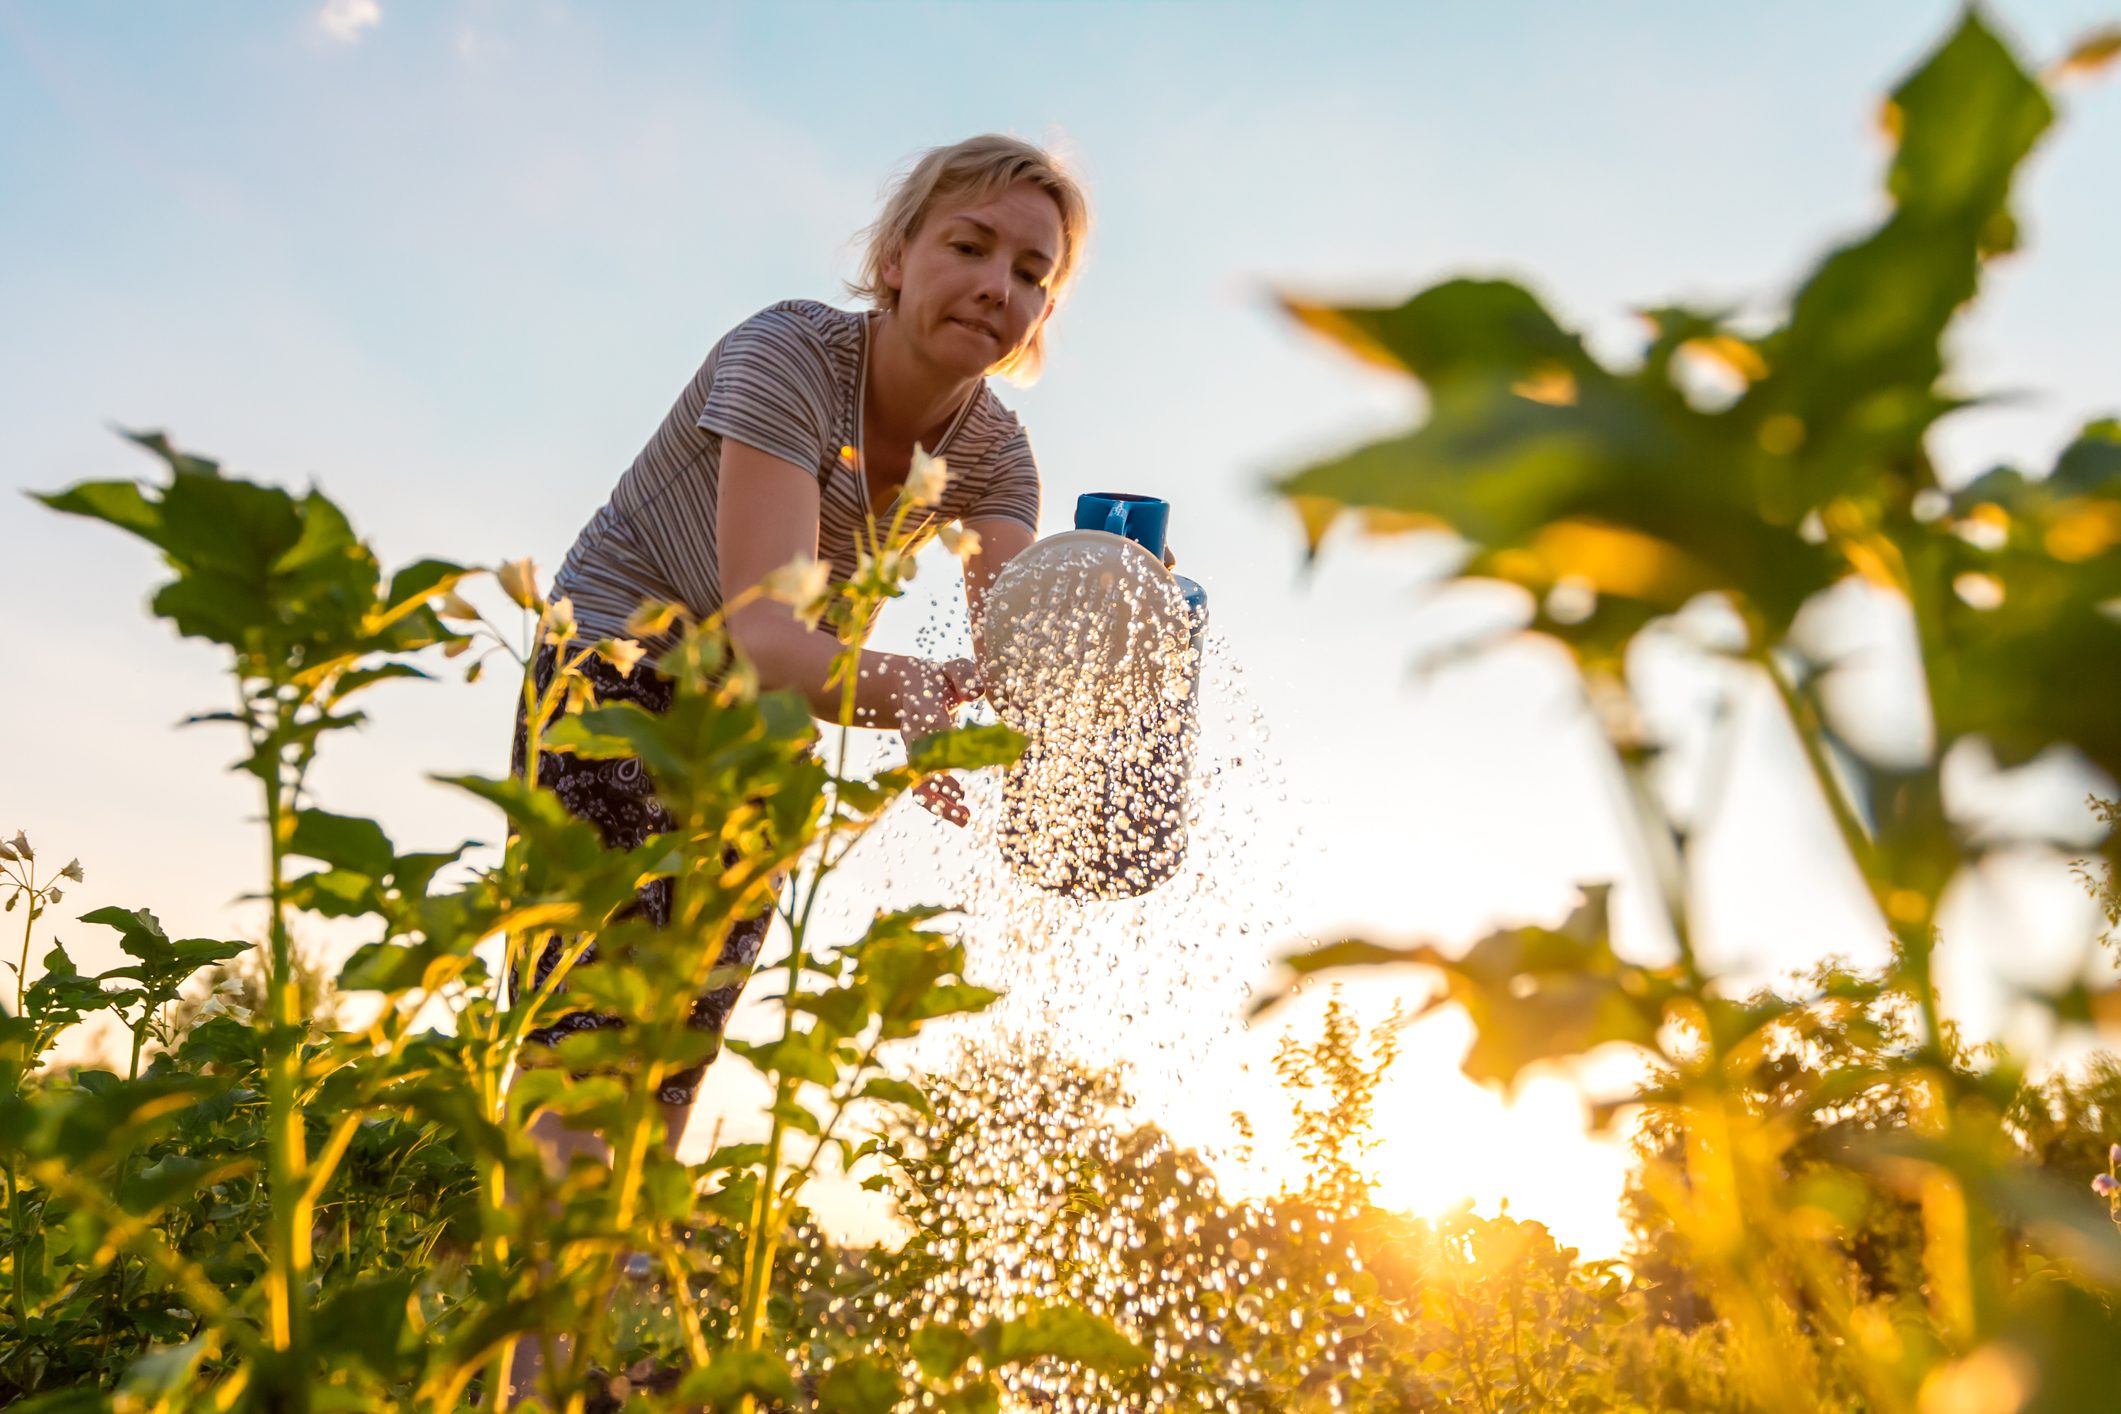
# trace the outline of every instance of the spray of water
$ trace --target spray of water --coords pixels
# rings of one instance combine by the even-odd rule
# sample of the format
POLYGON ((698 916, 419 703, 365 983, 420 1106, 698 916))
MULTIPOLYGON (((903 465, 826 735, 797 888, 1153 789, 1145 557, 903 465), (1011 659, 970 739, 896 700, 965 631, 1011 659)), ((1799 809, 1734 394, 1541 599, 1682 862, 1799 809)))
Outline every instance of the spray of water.
MULTIPOLYGON (((925 1035, 908 1068, 923 1075, 936 1110, 902 1135, 896 1195, 910 1234, 893 1257, 900 1280, 882 1282, 863 1320, 904 1333, 930 1319, 975 1323, 1066 1300, 1110 1319, 1152 1354, 1125 1393, 1075 1368, 1036 1363, 1007 1376, 1017 1408, 1064 1410, 1209 1408, 1260 1378, 1240 1350, 1267 1348, 1263 1325, 1289 1321, 1288 1303, 1272 1300, 1275 1208, 1223 1198, 1215 1170, 1246 1158, 1240 1019, 1265 946, 1291 937, 1286 869, 1299 844, 1264 721, 1225 642, 1196 632, 1164 574, 1110 574, 1111 558, 1087 554, 1050 564, 1040 593, 1015 596, 1011 629, 984 657, 991 702, 1032 741, 1024 761, 1005 775, 968 782, 975 823, 969 842, 914 816, 888 823, 872 843, 894 898, 863 897, 860 908, 942 896, 962 903, 969 978, 1004 994, 992 1010, 925 1035), (1211 1355, 1218 1371, 1211 1400, 1195 1367, 1211 1355)), ((1270 1334, 1330 1368, 1340 1337, 1325 1326, 1270 1334)), ((928 653, 964 652, 945 625, 920 645, 928 653)))

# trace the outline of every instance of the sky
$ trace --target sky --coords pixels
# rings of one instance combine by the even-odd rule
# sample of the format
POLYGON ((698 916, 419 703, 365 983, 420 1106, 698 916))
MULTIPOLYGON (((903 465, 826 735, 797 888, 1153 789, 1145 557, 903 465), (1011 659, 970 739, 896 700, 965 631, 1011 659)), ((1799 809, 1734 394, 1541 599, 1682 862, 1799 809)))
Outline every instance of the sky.
MULTIPOLYGON (((1418 416, 1410 386, 1351 362, 1280 315, 1272 291, 1381 303, 1461 272, 1523 278, 1606 354, 1626 355, 1636 307, 1677 298, 1767 309, 1820 252, 1880 211, 1877 98, 1952 21, 1951 3, 1123 3, 596 5, 549 0, 366 0, 192 7, 0 0, 0 581, 13 661, 0 702, 0 824, 90 871, 66 907, 149 906, 184 934, 240 929, 263 851, 230 740, 172 724, 226 695, 214 658, 145 615, 154 556, 104 527, 54 516, 18 493, 153 471, 112 429, 155 428, 251 477, 325 487, 387 560, 558 561, 718 337, 764 304, 797 296, 836 301, 884 182, 922 148, 993 129, 1052 144, 1084 173, 1096 222, 1083 275, 1053 323, 1043 380, 997 390, 1029 427, 1046 481, 1045 530, 1065 529, 1078 492, 1116 488, 1168 497, 1180 568, 1207 586, 1218 637, 1210 717, 1235 724, 1211 886, 1156 914, 1155 938, 1247 917, 1164 1026, 1184 1065, 1261 1064, 1274 1030, 1236 1031, 1242 993, 1288 945, 1349 930, 1462 944, 1503 923, 1561 917, 1581 880, 1614 879, 1621 948, 1652 957, 1668 944, 1565 662, 1533 643, 1417 679, 1409 665, 1465 614, 1422 593, 1433 552, 1337 539, 1307 572, 1294 519, 1265 492, 1269 479, 1418 416)), ((2079 87, 2021 190, 2029 242, 1957 337, 1969 383, 2015 394, 1939 440, 1954 477, 2005 459, 2040 467, 2081 420, 2121 409, 2119 90, 2079 87)), ((1576 1139, 1573 1090, 1549 1076, 1514 1110, 1455 1076, 1464 1024, 1448 1016, 1418 1026, 1381 1104, 1383 1195, 1419 1207, 1501 1196, 1594 1248, 1615 1240, 1598 1211, 1619 1172, 1613 1153, 1576 1139)), ((1795 775, 1793 747, 1764 700, 1738 696, 1739 763, 1701 871, 1710 954, 1757 976, 1835 953, 1876 959, 1882 934, 1795 775)), ((494 835, 494 820, 426 774, 504 768, 509 686, 502 673, 475 687, 389 684, 371 698, 372 725, 320 766, 319 802, 431 847, 494 835)), ((2091 916, 2061 857, 1999 859, 1951 901, 1957 1005, 1980 1026, 2007 1027, 1989 981, 2075 967, 2091 916)), ((844 899, 849 913, 950 876, 974 855, 936 822, 909 817, 844 899)), ((2109 10, 2058 0, 1997 8, 2024 54, 2051 59, 2109 10)), ((1720 689, 1686 663, 1651 664, 1663 710, 1684 717, 1720 689)), ((910 644, 949 592, 942 564, 879 640, 910 644)), ((1378 1016, 1407 985, 1367 979, 1348 995, 1378 1016)), ((2081 782, 2054 770, 2014 788, 2074 802, 2081 782)), ((88 928, 60 932, 93 961, 88 928)))

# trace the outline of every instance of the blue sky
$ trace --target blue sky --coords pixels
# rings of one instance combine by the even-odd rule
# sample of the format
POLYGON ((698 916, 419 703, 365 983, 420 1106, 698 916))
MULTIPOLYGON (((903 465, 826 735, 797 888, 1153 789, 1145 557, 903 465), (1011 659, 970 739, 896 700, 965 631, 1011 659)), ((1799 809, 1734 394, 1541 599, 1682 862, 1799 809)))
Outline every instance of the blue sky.
MULTIPOLYGON (((372 23, 330 29, 316 4, 0 3, 0 602, 11 607, 12 691, 0 695, 0 825, 89 864, 81 904, 150 905, 187 932, 221 931, 260 851, 228 741, 169 727, 223 695, 212 660, 143 616, 152 557, 101 528, 51 517, 15 491, 149 470, 107 426, 160 427, 247 474, 324 484, 389 558, 558 559, 715 339, 744 315, 786 296, 834 298, 882 182, 920 148, 991 128, 1058 143, 1087 175, 1098 220, 1087 269, 1055 326, 1046 378, 1002 394, 1030 426, 1047 480, 1047 529, 1063 528, 1077 491, 1118 487, 1170 496, 1183 567, 1201 581, 1282 765, 1250 767, 1265 875, 1292 932, 1355 925, 1462 940, 1500 919, 1559 914, 1579 877, 1616 877, 1630 945, 1659 945, 1585 725, 1551 656, 1527 648, 1419 685, 1404 668, 1440 616, 1413 603, 1414 557, 1341 545, 1306 579, 1293 522, 1260 492, 1267 476, 1414 415, 1409 391, 1293 331, 1265 298, 1271 287, 1382 300, 1462 270, 1521 276, 1608 351, 1627 347, 1630 307, 1678 296, 1760 305, 1879 206, 1876 98, 1951 21, 1950 3, 593 5, 543 0, 379 0, 372 23)), ((1970 381, 2033 395, 1955 428, 1943 447, 1962 473, 2007 455, 2040 465, 2079 420, 2121 407, 2120 90, 2078 88, 2024 188, 2031 250, 1999 271, 1988 307, 1961 332, 1970 381)), ((1779 786, 1788 750, 1758 712, 1727 829, 1708 859, 1713 943, 1758 968, 1876 946, 1876 929, 1831 861, 1813 805, 1779 786)), ((381 689, 373 728, 319 774, 327 805, 383 817, 408 841, 492 836, 491 820, 422 780, 424 772, 502 767, 507 687, 381 689)), ((1965 901, 1968 936, 2071 938, 2085 917, 2056 860, 2004 865, 1965 901)), ((2026 54, 2050 58, 2109 11, 2064 0, 1999 7, 2026 54)))

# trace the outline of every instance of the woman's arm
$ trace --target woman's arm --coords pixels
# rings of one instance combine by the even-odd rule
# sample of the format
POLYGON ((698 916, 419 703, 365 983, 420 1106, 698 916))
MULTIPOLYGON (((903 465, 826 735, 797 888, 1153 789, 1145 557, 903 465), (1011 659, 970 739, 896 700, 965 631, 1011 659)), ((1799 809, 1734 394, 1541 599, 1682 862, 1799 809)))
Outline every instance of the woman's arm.
MULTIPOLYGON (((720 584, 724 602, 730 602, 794 558, 818 555, 819 485, 816 477, 796 464, 733 439, 723 439, 716 534, 720 584)), ((837 720, 841 706, 840 688, 825 686, 841 646, 835 634, 805 627, 787 604, 758 597, 729 617, 730 637, 756 668, 764 687, 800 691, 820 718, 837 720)), ((863 651, 855 693, 855 726, 900 730, 913 738, 950 726, 951 710, 970 695, 969 675, 944 664, 907 655, 863 651)))
POLYGON ((1036 533, 1017 519, 991 516, 966 521, 965 528, 976 536, 977 550, 964 558, 964 585, 975 647, 975 657, 979 653, 985 596, 1003 565, 1034 542, 1036 533))

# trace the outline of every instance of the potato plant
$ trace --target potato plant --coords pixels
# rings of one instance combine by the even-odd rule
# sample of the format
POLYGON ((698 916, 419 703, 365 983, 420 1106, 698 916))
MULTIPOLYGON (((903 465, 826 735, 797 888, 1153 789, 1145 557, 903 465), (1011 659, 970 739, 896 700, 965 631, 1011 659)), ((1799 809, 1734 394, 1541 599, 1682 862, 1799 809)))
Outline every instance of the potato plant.
MULTIPOLYGON (((816 724, 793 694, 761 692, 714 622, 683 624, 668 606, 644 606, 640 626, 678 690, 668 714, 590 705, 578 667, 593 652, 634 671, 644 652, 635 640, 574 644, 568 605, 544 601, 524 563, 497 574, 531 629, 517 659, 555 643, 564 668, 525 701, 531 746, 641 758, 676 824, 633 851, 608 850, 550 794, 519 778, 450 778, 506 816, 511 840, 497 865, 460 868, 466 848, 403 850, 378 822, 327 811, 306 784, 318 752, 361 721, 359 693, 507 635, 476 617, 456 589, 473 571, 431 559, 386 576, 332 500, 227 476, 213 463, 146 434, 166 480, 89 482, 43 498, 53 509, 100 519, 156 545, 170 571, 153 611, 226 655, 234 707, 191 719, 234 729, 260 796, 268 856, 263 1008, 213 1008, 179 1037, 159 1029, 192 973, 245 951, 242 942, 169 938, 146 910, 100 909, 82 921, 115 928, 132 964, 85 978, 55 944, 0 1028, 9 1336, 0 1345, 0 1381, 43 1407, 330 1409, 509 1407, 506 1371, 517 1341, 543 1344, 545 1380, 523 1405, 576 1411, 653 1355, 684 1373, 631 1397, 643 1407, 891 1409, 906 1395, 947 1410, 993 1408, 995 1373, 1017 1362, 1082 1358, 1118 1368, 1137 1356, 1104 1322, 1068 1311, 1015 1309, 972 1329, 916 1333, 955 1352, 951 1359, 874 1358, 854 1372, 792 1369, 785 1231, 801 1217, 800 1193, 828 1154, 860 1162, 855 1112, 924 1104, 918 1088, 885 1072, 890 1044, 993 998, 958 979, 963 953, 928 909, 879 915, 861 936, 826 945, 809 928, 818 888, 885 808, 929 772, 1009 761, 1021 743, 999 727, 943 733, 918 744, 911 764, 858 779, 818 758, 816 724), (782 875, 792 943, 778 970, 782 1027, 769 1044, 731 1047, 772 1085, 771 1135, 684 1165, 665 1145, 652 1096, 663 1074, 703 1058, 713 1041, 685 1025, 730 920, 775 904, 782 875), (292 925, 301 914, 361 922, 369 934, 336 979, 367 1021, 324 1026, 302 1008, 292 925), (132 1072, 38 1070, 59 1032, 95 1010, 118 1011, 134 1036, 132 1072), (526 1031, 555 1014, 561 979, 575 1001, 636 1018, 627 1031, 570 1035, 551 1066, 518 1072, 526 1031), (615 1158, 549 1174, 524 1127, 548 1110, 605 1132, 615 1158), (569 937, 568 962, 518 1006, 503 1005, 500 978, 541 930, 569 937), (674 1350, 642 1349, 628 1299, 659 1276, 676 1292, 674 1350), (624 911, 647 879, 676 880, 672 925, 653 935, 624 911), (709 1224, 742 1234, 708 1282, 687 1239, 709 1224), (592 941, 610 961, 568 973, 592 941), (478 949, 499 937, 505 966, 490 970, 478 949)), ((853 646, 897 584, 899 523, 881 528, 856 582, 810 591, 846 636, 841 670, 851 717, 853 646)), ((20 837, 10 847, 27 931, 63 898, 20 837)))
MULTIPOLYGON (((2093 421, 2043 475, 2003 466, 1955 488, 1939 480, 1930 433, 1977 398, 1951 375, 1949 335, 1995 259, 2019 248, 2013 179, 2055 119, 2049 85, 2100 67, 2121 50, 2121 35, 2099 34, 2038 78, 1974 9, 1890 96, 1883 119, 1894 144, 1882 221, 1828 253, 1770 320, 1677 305, 1652 309, 1638 360, 1602 362, 1521 284, 1449 280, 1388 309, 1289 303, 1293 316, 1360 356, 1418 381, 1429 406, 1418 427, 1292 474, 1279 484, 1318 541, 1346 513, 1372 535, 1447 529, 1466 546, 1457 578, 1514 586, 1524 610, 1517 626, 1569 653, 1607 741, 1678 948, 1672 961, 1646 962, 1614 950, 1602 884, 1559 926, 1502 929, 1462 952, 1351 939, 1293 959, 1296 970, 1404 963, 1431 968, 1478 1029, 1464 1067, 1472 1078, 1508 1086, 1528 1065, 1624 1046, 1653 1077, 1638 1097, 1657 1127, 1639 1171, 1638 1201, 1720 1328, 1734 1388, 1760 1409, 2096 1408, 2114 1386, 2121 1238, 2076 1174, 2062 1180, 2025 1153, 2019 1061, 1962 1046, 1939 1009, 1937 905, 1958 873, 2016 838, 1955 811, 1943 763, 1956 746, 1982 744, 2006 767, 2067 747, 2111 778, 2121 774, 2121 422, 2093 421), (1808 777, 1892 941, 1893 964, 1876 977, 1828 969, 1798 994, 1739 995, 1694 947, 1701 901, 1696 861, 1735 735, 1728 711, 1711 727, 1706 779, 1677 774, 1637 695, 1637 647, 1654 634, 1691 640, 1739 692, 1763 686, 1801 747, 1808 777), (1799 613, 1852 584, 1893 606, 1919 650, 1918 692, 1935 737, 1914 747, 1854 731, 1826 690, 1839 665, 1807 654, 1799 613), (1897 1275, 1849 1265, 1888 1213, 1920 1233, 1897 1275)), ((2039 1000, 2064 1022, 2110 1014, 2111 988, 2078 987, 2039 1000)))

